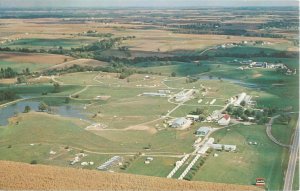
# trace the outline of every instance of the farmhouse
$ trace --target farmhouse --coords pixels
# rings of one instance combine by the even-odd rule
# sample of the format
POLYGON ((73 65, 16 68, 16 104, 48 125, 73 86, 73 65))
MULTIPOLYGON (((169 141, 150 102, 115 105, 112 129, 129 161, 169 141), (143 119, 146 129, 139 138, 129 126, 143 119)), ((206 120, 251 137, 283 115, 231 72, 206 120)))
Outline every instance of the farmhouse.
POLYGON ((196 131, 196 135, 199 136, 206 136, 212 129, 213 128, 207 127, 201 127, 196 131))
POLYGON ((189 120, 183 117, 179 118, 178 118, 174 120, 171 124, 171 127, 176 128, 186 128, 190 126, 192 122, 189 120))
POLYGON ((227 114, 225 114, 218 122, 218 124, 222 126, 226 126, 230 123, 230 119, 231 119, 229 115, 227 114))

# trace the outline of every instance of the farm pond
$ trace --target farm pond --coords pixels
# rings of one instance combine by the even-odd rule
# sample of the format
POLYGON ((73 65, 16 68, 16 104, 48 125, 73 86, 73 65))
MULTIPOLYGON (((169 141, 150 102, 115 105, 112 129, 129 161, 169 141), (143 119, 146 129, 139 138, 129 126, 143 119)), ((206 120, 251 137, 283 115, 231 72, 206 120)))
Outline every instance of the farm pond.
MULTIPOLYGON (((0 126, 4 126, 9 124, 8 119, 14 116, 18 113, 22 113, 23 112, 25 107, 28 106, 30 107, 32 111, 36 111, 40 110, 38 109, 40 102, 38 101, 21 101, 16 103, 8 105, 8 106, 0 108, 0 126)), ((82 119, 88 121, 87 114, 89 114, 83 111, 82 107, 78 106, 63 104, 65 105, 55 106, 51 106, 51 113, 57 115, 59 115, 65 117, 77 118, 82 119)))

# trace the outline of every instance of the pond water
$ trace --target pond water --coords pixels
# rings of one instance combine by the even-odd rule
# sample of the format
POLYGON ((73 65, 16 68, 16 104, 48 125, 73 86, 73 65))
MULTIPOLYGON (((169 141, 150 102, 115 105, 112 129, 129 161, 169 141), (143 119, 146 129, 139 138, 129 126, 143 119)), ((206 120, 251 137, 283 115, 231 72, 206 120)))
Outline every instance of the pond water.
MULTIPOLYGON (((16 114, 18 113, 22 113, 24 110, 25 106, 30 106, 32 112, 33 111, 38 111, 38 107, 40 103, 39 101, 23 101, 13 104, 9 105, 0 109, 0 126, 4 126, 8 124, 8 119, 12 117, 16 114)), ((89 121, 87 117, 87 113, 83 113, 82 109, 78 106, 70 105, 62 105, 60 106, 51 106, 51 112, 54 114, 59 115, 65 117, 79 118, 82 119, 89 121)))

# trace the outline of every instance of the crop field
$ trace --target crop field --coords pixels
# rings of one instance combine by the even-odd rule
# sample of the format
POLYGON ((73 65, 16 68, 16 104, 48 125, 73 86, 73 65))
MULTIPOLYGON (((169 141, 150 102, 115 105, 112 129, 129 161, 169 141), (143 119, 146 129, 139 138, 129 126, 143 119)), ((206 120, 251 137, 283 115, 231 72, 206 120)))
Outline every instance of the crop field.
POLYGON ((228 190, 259 190, 258 188, 251 186, 240 186, 224 184, 217 184, 201 182, 186 182, 157 178, 153 177, 119 174, 106 173, 87 170, 78 170, 74 169, 53 167, 40 165, 34 166, 26 164, 2 161, 1 162, 1 174, 9 174, 1 178, 0 183, 1 187, 7 189, 26 189, 30 188, 45 189, 118 189, 152 189, 165 190, 182 188, 183 189, 200 189, 198 188, 209 190, 223 189, 228 190), (88 179, 82 179, 82 177, 91 177, 88 179), (27 176, 20 176, 26 172, 27 176), (32 185, 32 178, 36 179, 32 185), (51 183, 49 185, 49 179, 52 179, 51 183), (117 178, 118 183, 115 182, 117 178))
POLYGON ((45 48, 47 49, 55 47, 63 47, 67 49, 79 47, 90 43, 94 41, 83 39, 47 39, 31 38, 25 39, 27 38, 18 40, 5 44, 5 46, 13 48, 25 48, 29 47, 40 48, 45 48))
POLYGON ((7 53, 1 52, 0 55, 0 60, 3 61, 11 62, 16 63, 29 63, 41 65, 44 64, 50 64, 54 65, 63 63, 66 59, 67 60, 69 61, 74 60, 74 58, 68 56, 58 55, 48 54, 44 54, 24 53, 11 53, 13 52, 7 53))
POLYGON ((51 64, 42 64, 26 63, 22 63, 18 62, 16 63, 14 62, 0 61, 0 67, 2 68, 6 68, 11 67, 13 69, 18 72, 22 72, 22 70, 26 69, 24 68, 29 68, 33 71, 40 71, 49 67, 53 65, 51 64))

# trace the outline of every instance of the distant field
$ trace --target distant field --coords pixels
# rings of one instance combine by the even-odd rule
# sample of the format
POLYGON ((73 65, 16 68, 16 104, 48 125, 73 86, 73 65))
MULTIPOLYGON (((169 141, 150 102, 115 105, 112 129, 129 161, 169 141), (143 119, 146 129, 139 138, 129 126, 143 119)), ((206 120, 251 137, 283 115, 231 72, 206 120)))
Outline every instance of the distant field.
POLYGON ((19 62, 23 63, 42 64, 53 64, 51 65, 60 64, 66 61, 64 60, 70 61, 74 59, 74 58, 67 56, 62 55, 44 54, 26 53, 7 53, 1 52, 0 55, 0 60, 10 62, 20 63, 19 62))
POLYGON ((68 61, 61 64, 58 64, 53 66, 47 69, 51 69, 51 70, 55 69, 59 70, 62 69, 66 69, 76 65, 78 66, 85 67, 93 67, 91 68, 98 67, 104 67, 108 66, 108 63, 96 60, 90 59, 75 59, 77 60, 68 61))
POLYGON ((0 67, 3 68, 11 67, 12 68, 19 72, 20 72, 25 69, 28 68, 33 72, 40 71, 50 67, 54 65, 60 64, 66 61, 70 61, 74 59, 74 58, 66 56, 61 55, 41 54, 21 53, 0 53, 0 67))
POLYGON ((2 46, 14 48, 42 48, 49 49, 53 48, 62 47, 65 49, 69 49, 83 46, 93 42, 93 40, 81 39, 54 39, 30 38, 23 38, 25 39, 21 39, 2 45, 2 46))

